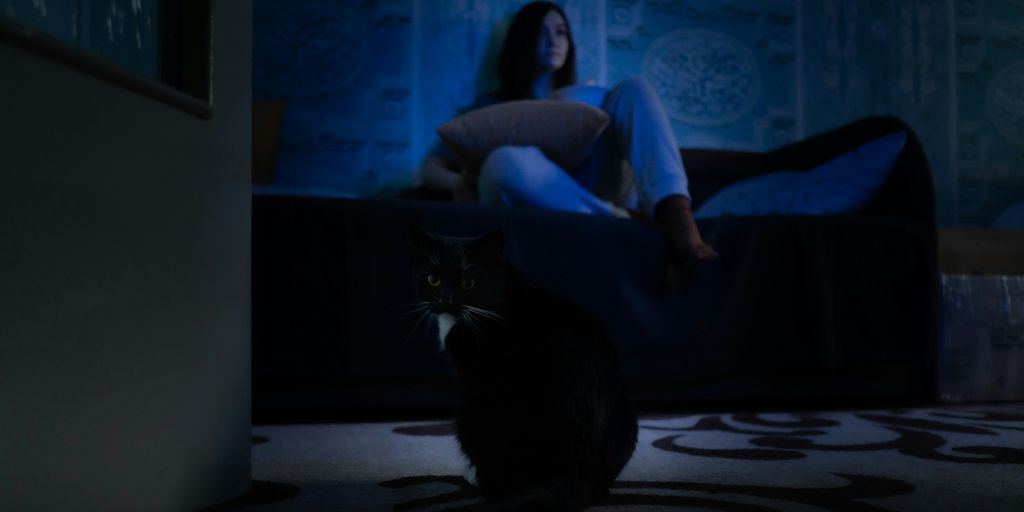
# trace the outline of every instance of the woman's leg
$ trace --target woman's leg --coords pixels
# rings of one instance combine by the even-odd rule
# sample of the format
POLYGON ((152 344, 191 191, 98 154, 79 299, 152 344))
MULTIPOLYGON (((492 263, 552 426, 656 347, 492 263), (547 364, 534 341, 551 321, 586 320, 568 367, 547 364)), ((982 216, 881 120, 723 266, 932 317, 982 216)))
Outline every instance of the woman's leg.
POLYGON ((609 115, 609 125, 601 141, 595 149, 594 160, 586 170, 591 175, 580 175, 578 179, 586 186, 598 189, 608 189, 607 180, 615 179, 621 159, 627 161, 632 171, 632 181, 637 194, 637 207, 649 216, 653 216, 655 206, 663 199, 674 194, 689 197, 688 182, 680 156, 679 148, 667 117, 654 90, 640 78, 630 78, 620 82, 611 89, 605 97, 601 108, 609 115))
POLYGON ((590 159, 582 165, 575 177, 585 187, 596 192, 599 197, 621 201, 623 188, 631 177, 637 203, 628 206, 636 207, 653 219, 656 226, 666 237, 674 264, 686 266, 694 260, 712 259, 718 254, 702 240, 690 210, 688 183, 677 143, 666 114, 654 90, 643 79, 631 78, 618 83, 605 97, 601 108, 609 115, 609 126, 590 159), (630 163, 631 176, 622 174, 620 168, 623 158, 630 163))
POLYGON ((622 216, 625 212, 600 199, 577 183, 571 176, 551 161, 536 147, 505 146, 497 149, 490 154, 482 166, 478 180, 478 189, 481 203, 509 206, 524 206, 582 213, 622 216))

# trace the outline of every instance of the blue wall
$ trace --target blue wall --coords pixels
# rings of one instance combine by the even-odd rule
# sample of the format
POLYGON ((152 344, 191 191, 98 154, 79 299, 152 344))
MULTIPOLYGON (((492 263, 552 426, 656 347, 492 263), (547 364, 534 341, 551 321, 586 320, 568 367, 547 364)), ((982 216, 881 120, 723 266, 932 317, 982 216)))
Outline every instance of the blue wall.
MULTIPOLYGON (((764 150, 870 115, 892 113, 908 121, 922 138, 933 167, 942 225, 989 225, 1000 212, 1024 197, 1024 0, 912 0, 870 3, 857 0, 738 0, 729 2, 693 0, 569 0, 562 2, 570 18, 579 51, 580 79, 608 85, 631 75, 645 76, 658 90, 681 146, 764 150)), ((505 22, 524 1, 425 0, 331 1, 255 0, 254 85, 256 96, 287 98, 276 185, 358 196, 388 195, 415 182, 415 170, 436 139, 434 129, 479 93, 494 87, 493 77, 481 70, 492 64, 505 22)))

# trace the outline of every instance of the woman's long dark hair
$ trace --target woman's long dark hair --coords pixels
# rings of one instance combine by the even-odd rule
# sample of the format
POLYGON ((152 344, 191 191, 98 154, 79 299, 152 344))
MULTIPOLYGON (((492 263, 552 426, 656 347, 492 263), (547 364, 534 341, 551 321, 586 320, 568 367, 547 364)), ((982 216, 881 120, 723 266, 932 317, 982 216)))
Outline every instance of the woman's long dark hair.
POLYGON ((538 42, 544 18, 550 11, 556 11, 565 21, 569 46, 564 65, 554 73, 552 84, 555 89, 576 83, 575 47, 568 19, 560 6, 549 1, 535 1, 524 6, 515 15, 510 24, 501 49, 498 62, 498 74, 501 85, 500 95, 503 100, 513 100, 533 97, 532 82, 539 71, 538 60, 538 42))

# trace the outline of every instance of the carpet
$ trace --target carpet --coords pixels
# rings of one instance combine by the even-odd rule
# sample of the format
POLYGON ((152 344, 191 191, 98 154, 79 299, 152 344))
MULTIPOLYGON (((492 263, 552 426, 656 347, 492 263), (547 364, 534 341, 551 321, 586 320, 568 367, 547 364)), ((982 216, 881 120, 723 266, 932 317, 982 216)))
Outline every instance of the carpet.
MULTIPOLYGON (((617 480, 607 501, 587 510, 602 511, 638 510, 803 511, 837 510, 866 511, 937 511, 941 510, 1024 511, 1024 403, 923 408, 840 411, 751 412, 653 416, 641 416, 637 450, 617 480)), ((219 508, 270 511, 409 511, 472 510, 482 499, 462 477, 466 462, 458 447, 450 421, 290 425, 256 425, 253 429, 253 492, 219 508)))

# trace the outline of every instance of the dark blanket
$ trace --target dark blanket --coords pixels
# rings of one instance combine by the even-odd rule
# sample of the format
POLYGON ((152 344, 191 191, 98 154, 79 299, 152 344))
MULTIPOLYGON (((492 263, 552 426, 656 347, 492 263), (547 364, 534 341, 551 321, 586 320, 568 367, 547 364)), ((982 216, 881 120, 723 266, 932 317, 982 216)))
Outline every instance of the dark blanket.
MULTIPOLYGON (((435 325, 401 314, 412 298, 409 226, 415 223, 435 233, 474 237, 494 228, 506 232, 508 257, 530 277, 577 300, 604 322, 617 345, 633 397, 646 409, 692 404, 766 404, 787 405, 926 401, 933 397, 938 303, 933 192, 926 162, 912 131, 908 147, 885 187, 861 213, 839 216, 726 217, 698 221, 701 231, 722 257, 699 267, 686 289, 666 297, 659 293, 664 267, 664 242, 651 226, 635 221, 559 212, 411 200, 364 200, 256 195, 253 206, 253 319, 254 405, 257 418, 336 417, 449 410, 457 399, 457 382, 437 342, 435 325)), ((734 179, 773 170, 810 168, 837 151, 829 142, 856 147, 858 131, 846 127, 827 138, 809 139, 820 154, 786 148, 764 154, 711 151, 683 152, 696 202, 734 179)), ((861 128, 865 142, 885 127, 903 128, 900 123, 884 118, 861 128)))

